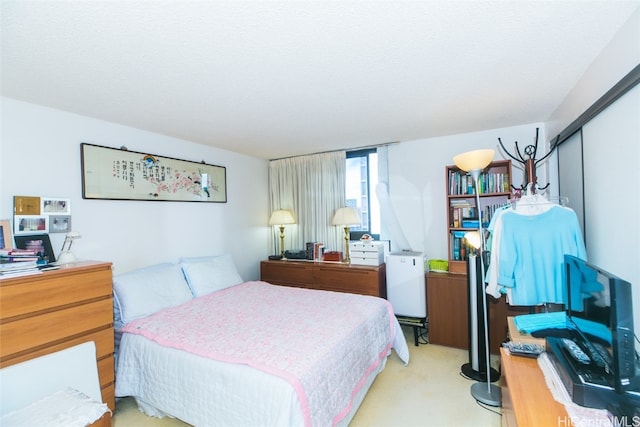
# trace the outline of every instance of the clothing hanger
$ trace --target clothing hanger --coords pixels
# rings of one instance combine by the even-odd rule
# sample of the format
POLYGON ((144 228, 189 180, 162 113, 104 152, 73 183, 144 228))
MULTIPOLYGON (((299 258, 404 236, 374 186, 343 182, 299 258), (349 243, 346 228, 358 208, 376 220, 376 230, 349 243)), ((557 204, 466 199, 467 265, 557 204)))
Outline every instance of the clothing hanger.
POLYGON ((532 191, 534 183, 528 183, 526 187, 526 193, 517 200, 515 202, 514 211, 519 214, 526 215, 537 215, 547 211, 558 204, 551 201, 545 196, 543 194, 532 191))

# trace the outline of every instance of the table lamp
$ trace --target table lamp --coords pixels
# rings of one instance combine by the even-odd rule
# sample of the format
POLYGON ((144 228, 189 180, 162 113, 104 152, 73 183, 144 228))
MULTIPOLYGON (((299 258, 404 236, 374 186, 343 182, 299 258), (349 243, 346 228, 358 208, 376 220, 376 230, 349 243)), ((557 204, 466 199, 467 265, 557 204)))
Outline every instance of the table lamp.
POLYGON ((348 207, 340 208, 335 212, 331 225, 344 226, 344 230, 345 250, 345 256, 343 260, 344 263, 350 263, 349 247, 350 233, 350 225, 359 225, 361 221, 359 214, 354 208, 348 207))
POLYGON ((77 259, 75 255, 71 251, 71 247, 74 240, 79 238, 82 236, 78 232, 70 231, 66 236, 62 246, 61 251, 58 257, 57 264, 66 264, 75 262, 77 259))
POLYGON ((280 258, 283 259, 285 250, 284 247, 284 236, 285 224, 295 224, 295 220, 292 211, 288 210, 276 210, 273 211, 269 220, 269 225, 272 226, 276 225, 279 226, 280 234, 280 258))

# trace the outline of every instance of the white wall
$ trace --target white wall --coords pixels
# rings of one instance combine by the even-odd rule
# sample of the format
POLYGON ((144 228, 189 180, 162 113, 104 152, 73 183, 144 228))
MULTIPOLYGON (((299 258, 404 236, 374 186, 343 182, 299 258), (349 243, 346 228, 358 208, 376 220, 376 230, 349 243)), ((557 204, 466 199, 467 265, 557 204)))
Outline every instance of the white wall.
POLYGON ((551 140, 576 119, 636 66, 640 63, 640 9, 632 15, 607 46, 591 65, 547 122, 547 132, 545 140, 551 140))
MULTIPOLYGON (((507 155, 501 153, 498 141, 500 137, 508 152, 515 154, 515 144, 517 140, 522 153, 525 146, 535 143, 536 127, 540 128, 540 139, 544 133, 544 124, 539 123, 465 134, 416 140, 389 146, 389 192, 394 211, 412 250, 423 252, 428 259, 447 259, 447 244, 448 240, 446 218, 447 213, 445 183, 445 166, 453 164, 453 156, 467 151, 486 148, 495 148, 495 160, 508 159, 507 155)), ((519 186, 523 179, 522 165, 512 161, 513 173, 512 183, 519 186)), ((539 184, 543 186, 549 181, 546 161, 537 170, 539 184)), ((543 157, 547 152, 546 144, 540 141, 537 158, 543 157)), ((557 187, 557 183, 551 182, 551 188, 557 187)))
MULTIPOLYGON (((176 262, 179 256, 213 255, 227 252, 232 254, 242 276, 246 281, 259 278, 259 262, 269 254, 268 231, 267 161, 227 151, 111 123, 1 97, 1 114, 2 122, 0 156, 0 218, 13 219, 13 195, 71 198, 72 228, 83 236, 72 247, 79 258, 114 262, 114 274, 164 261, 176 262), (80 158, 80 146, 82 142, 114 147, 126 146, 129 150, 226 166, 228 203, 157 202, 139 201, 83 200, 82 196, 80 158)), ((61 247, 64 234, 50 234, 56 255, 61 247)))

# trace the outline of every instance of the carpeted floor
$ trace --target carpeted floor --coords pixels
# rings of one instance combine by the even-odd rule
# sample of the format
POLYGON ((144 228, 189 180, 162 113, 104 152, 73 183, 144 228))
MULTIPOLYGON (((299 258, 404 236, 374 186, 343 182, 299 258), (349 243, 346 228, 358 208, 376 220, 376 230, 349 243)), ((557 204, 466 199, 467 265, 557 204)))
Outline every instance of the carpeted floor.
MULTIPOLYGON (((350 425, 352 427, 387 427, 450 426, 497 427, 501 425, 500 408, 485 408, 476 402, 470 394, 470 387, 474 382, 460 376, 460 366, 468 362, 468 351, 428 344, 421 344, 415 348, 412 329, 404 328, 410 351, 410 363, 405 367, 394 352, 388 359, 386 368, 376 379, 350 425)), ((175 427, 188 425, 178 420, 169 418, 159 419, 147 416, 140 412, 132 398, 118 400, 112 423, 112 427, 175 427)))

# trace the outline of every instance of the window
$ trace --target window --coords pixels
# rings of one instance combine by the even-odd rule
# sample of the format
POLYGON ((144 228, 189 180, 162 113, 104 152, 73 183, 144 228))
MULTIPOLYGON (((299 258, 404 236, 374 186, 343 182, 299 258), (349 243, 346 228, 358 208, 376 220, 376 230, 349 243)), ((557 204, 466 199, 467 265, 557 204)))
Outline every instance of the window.
POLYGON ((346 205, 357 209, 361 214, 361 224, 356 226, 351 227, 351 236, 354 240, 358 239, 364 234, 371 234, 374 238, 379 239, 380 229, 380 210, 377 198, 375 195, 375 189, 378 182, 378 156, 376 149, 365 149, 346 153, 346 205))

